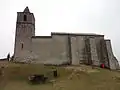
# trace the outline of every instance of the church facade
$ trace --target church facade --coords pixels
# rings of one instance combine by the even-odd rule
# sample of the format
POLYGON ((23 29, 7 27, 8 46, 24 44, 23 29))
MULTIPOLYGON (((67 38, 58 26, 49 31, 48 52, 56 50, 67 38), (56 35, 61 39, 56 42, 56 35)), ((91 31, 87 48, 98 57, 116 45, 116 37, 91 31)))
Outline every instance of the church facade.
POLYGON ((83 64, 87 64, 92 65, 99 66, 104 63, 105 67, 112 69, 117 69, 119 66, 118 62, 114 55, 112 51, 111 41, 107 39, 108 40, 104 39, 104 35, 88 33, 89 34, 83 33, 63 33, 53 32, 52 31, 51 36, 35 36, 35 19, 34 14, 30 12, 28 7, 26 7, 23 12, 17 12, 16 31, 15 37, 14 54, 14 61, 19 62, 41 63, 44 64, 58 64, 56 65, 63 64, 76 65, 83 64))

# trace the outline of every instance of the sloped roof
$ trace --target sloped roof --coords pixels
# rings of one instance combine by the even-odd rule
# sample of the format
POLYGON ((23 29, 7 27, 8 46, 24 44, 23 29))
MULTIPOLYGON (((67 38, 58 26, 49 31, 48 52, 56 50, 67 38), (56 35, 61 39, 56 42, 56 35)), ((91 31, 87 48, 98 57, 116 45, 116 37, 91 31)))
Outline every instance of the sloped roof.
POLYGON ((24 12, 30 12, 28 6, 24 9, 23 13, 24 12))

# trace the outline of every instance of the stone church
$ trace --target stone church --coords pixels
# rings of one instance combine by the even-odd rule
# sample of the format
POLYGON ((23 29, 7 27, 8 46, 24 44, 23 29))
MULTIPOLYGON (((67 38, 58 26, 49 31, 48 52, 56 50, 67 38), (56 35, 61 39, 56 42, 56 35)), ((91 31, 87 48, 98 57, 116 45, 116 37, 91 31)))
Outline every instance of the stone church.
POLYGON ((52 31, 51 36, 35 36, 35 19, 34 14, 30 12, 28 7, 26 7, 23 12, 17 12, 16 31, 15 37, 14 54, 14 61, 19 62, 39 63, 46 64, 54 64, 58 65, 63 64, 76 65, 83 64, 99 66, 104 63, 105 67, 112 69, 118 69, 119 65, 117 60, 114 55, 112 51, 111 42, 109 39, 104 39, 104 35, 88 33, 77 33, 53 32, 52 31))

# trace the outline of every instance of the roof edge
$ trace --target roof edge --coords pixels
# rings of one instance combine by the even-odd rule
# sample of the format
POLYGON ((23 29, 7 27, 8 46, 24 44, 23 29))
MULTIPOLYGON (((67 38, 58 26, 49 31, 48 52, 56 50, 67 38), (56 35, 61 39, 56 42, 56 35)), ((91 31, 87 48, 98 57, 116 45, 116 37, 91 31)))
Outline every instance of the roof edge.
POLYGON ((52 38, 52 36, 32 36, 32 38, 52 38))
POLYGON ((67 35, 80 36, 103 36, 105 35, 91 33, 71 33, 59 32, 51 32, 51 35, 67 35))

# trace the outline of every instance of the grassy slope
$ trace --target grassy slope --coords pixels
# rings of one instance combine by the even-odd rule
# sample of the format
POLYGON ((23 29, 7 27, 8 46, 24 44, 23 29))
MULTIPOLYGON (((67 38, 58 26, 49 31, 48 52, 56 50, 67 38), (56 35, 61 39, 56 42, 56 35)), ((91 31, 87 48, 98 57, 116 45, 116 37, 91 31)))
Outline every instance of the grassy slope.
MULTIPOLYGON (((50 84, 38 85, 32 85, 28 84, 27 80, 27 76, 33 73, 43 73, 47 75, 47 72, 52 71, 50 70, 54 67, 45 67, 42 65, 35 65, 17 64, 10 64, 12 63, 8 64, 8 68, 4 69, 5 72, 4 77, 0 78, 0 90, 120 90, 120 82, 119 78, 116 79, 112 77, 119 77, 120 75, 120 73, 118 72, 106 70, 98 69, 91 69, 91 67, 85 67, 87 66, 79 67, 80 68, 86 68, 86 70, 82 71, 73 71, 73 74, 71 71, 73 70, 66 70, 66 69, 61 67, 57 67, 58 71, 59 71, 60 77, 55 80, 57 81, 53 84, 49 83, 50 84), (94 71, 92 72, 87 72, 89 71, 94 71), (69 77, 72 77, 70 80, 69 77)), ((75 66, 74 68, 76 68, 75 66)))

